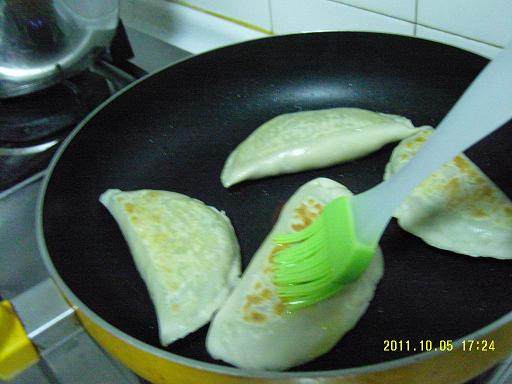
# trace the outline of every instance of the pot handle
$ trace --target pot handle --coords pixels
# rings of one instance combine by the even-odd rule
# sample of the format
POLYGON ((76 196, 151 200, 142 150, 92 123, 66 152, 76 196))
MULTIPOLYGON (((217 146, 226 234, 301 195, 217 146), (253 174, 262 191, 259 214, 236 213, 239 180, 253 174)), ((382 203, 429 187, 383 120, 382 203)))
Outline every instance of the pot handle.
POLYGON ((39 354, 26 333, 22 323, 8 299, 0 302, 0 380, 9 380, 35 363, 39 360, 39 354))

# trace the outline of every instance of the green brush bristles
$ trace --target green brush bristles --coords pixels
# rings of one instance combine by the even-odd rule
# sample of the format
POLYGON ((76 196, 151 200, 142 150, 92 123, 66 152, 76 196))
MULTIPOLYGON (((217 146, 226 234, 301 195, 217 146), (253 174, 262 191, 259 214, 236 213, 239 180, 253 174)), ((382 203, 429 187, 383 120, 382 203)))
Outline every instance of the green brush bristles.
POLYGON ((328 298, 338 292, 342 286, 358 278, 368 265, 375 251, 375 246, 368 246, 358 243, 355 236, 354 228, 349 198, 343 197, 335 200, 327 205, 322 214, 310 225, 301 231, 275 236, 274 241, 279 244, 292 244, 274 255, 273 259, 274 269, 274 283, 277 287, 277 293, 291 310, 305 307, 328 298))

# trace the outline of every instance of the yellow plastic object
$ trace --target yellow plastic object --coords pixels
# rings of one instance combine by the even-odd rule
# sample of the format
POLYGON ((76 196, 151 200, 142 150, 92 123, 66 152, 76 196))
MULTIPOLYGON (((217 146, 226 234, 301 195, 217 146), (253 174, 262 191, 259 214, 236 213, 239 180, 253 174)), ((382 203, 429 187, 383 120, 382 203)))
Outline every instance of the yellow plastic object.
POLYGON ((0 303, 0 380, 10 380, 16 375, 30 366, 39 360, 39 356, 36 349, 29 339, 24 329, 22 324, 9 301, 5 300, 0 303))

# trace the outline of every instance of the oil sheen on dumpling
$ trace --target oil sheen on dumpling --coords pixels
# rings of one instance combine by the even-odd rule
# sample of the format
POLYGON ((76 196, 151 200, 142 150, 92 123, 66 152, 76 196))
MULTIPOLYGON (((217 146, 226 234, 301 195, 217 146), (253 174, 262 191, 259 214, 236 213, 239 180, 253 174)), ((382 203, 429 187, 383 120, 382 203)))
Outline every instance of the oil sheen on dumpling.
POLYGON ((240 267, 239 245, 229 219, 224 214, 200 201, 178 193, 155 190, 143 190, 124 192, 117 189, 110 189, 101 195, 100 200, 108 209, 117 222, 128 244, 136 266, 147 287, 156 311, 161 344, 165 346, 199 328, 209 321, 213 313, 225 300, 230 290, 239 281, 240 267))
POLYGON ((337 197, 350 194, 349 190, 337 182, 324 178, 319 178, 306 183, 292 196, 284 207, 275 226, 256 253, 238 285, 215 316, 210 326, 207 337, 207 350, 214 358, 223 360, 236 366, 248 369, 271 370, 283 370, 314 359, 330 350, 344 334, 354 327, 359 319, 365 312, 374 295, 377 284, 383 273, 383 259, 380 250, 377 251, 369 267, 358 280, 348 285, 332 298, 303 309, 292 312, 287 311, 277 294, 272 281, 271 258, 278 248, 272 241, 274 234, 296 231, 308 226, 327 203, 337 197))
MULTIPOLYGON (((471 256, 484 256, 505 259, 512 259, 512 202, 479 168, 464 155, 460 154, 444 165, 416 188, 395 213, 399 225, 407 231, 423 239, 426 243, 439 248, 471 256)), ((433 131, 431 127, 425 127, 420 133, 404 140, 396 147, 387 166, 384 178, 386 179, 399 170, 419 149, 428 136, 433 131)))
POLYGON ((263 124, 248 136, 228 157, 221 174, 221 182, 226 188, 244 180, 261 178, 274 175, 285 174, 329 166, 362 157, 380 148, 388 143, 403 139, 417 132, 410 120, 400 116, 373 112, 356 108, 335 108, 329 109, 298 112, 280 115, 263 124))

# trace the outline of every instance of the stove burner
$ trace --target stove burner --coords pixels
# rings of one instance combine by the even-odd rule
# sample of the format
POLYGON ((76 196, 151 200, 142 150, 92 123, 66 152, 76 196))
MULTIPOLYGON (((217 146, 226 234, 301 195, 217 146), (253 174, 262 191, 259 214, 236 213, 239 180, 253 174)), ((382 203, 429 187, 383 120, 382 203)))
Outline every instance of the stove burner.
POLYGON ((45 151, 32 155, 21 156, 17 155, 13 156, 6 156, 2 155, 2 161, 0 161, 0 191, 4 191, 35 174, 45 170, 55 151, 58 147, 58 145, 54 145, 49 149, 45 151))
POLYGON ((128 61, 134 55, 122 22, 120 22, 111 46, 85 71, 58 84, 34 93, 14 98, 0 99, 0 194, 36 174, 46 169, 52 157, 62 141, 83 118, 112 94, 123 88, 145 73, 139 68, 128 61))
POLYGON ((7 145, 3 147, 0 147, 0 156, 19 156, 35 154, 45 151, 59 143, 59 139, 55 138, 55 139, 38 144, 34 144, 29 146, 19 147, 20 146, 7 145))
POLYGON ((93 72, 87 71, 45 90, 24 96, 0 100, 0 146, 17 147, 38 144, 33 142, 45 140, 50 140, 63 131, 72 128, 91 110, 104 100, 109 97, 111 93, 109 85, 105 78, 93 72))

